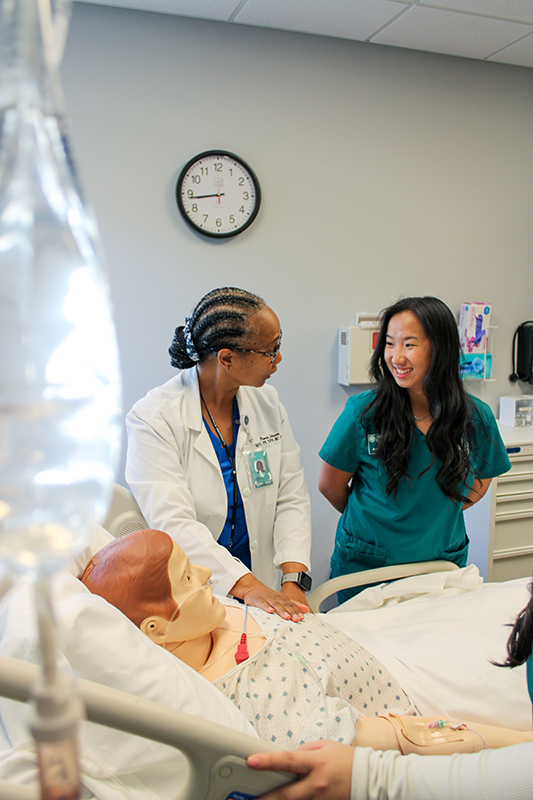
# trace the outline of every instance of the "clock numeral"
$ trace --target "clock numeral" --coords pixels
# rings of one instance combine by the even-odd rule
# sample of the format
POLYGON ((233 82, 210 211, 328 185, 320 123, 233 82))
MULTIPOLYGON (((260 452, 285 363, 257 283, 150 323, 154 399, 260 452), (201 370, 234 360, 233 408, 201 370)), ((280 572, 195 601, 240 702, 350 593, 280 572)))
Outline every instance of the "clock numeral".
POLYGON ((204 216, 204 224, 207 223, 207 222, 209 215, 207 214, 202 215, 204 216))
POLYGON ((248 200, 249 198, 249 192, 245 191, 244 193, 243 191, 243 198, 244 200, 248 200))
POLYGON ((230 215, 229 218, 229 222, 230 224, 234 224, 235 222, 235 217, 234 215, 230 215))
POLYGON ((219 218, 217 218, 216 221, 216 226, 220 228, 222 225, 222 220, 219 218))
POLYGON ((242 206, 239 208, 239 212, 241 213, 244 213, 245 211, 244 206, 242 206))
POLYGON ((198 184, 200 183, 201 177, 199 175, 195 175, 191 176, 192 183, 198 184))
POLYGON ((208 175, 208 167, 201 167, 201 174, 204 175, 208 175))
POLYGON ((190 198, 193 197, 193 190, 191 189, 190 188, 187 192, 187 196, 190 198))
POLYGON ((198 205, 196 204, 192 204, 192 210, 195 214, 198 210, 198 205))
POLYGON ((240 177, 238 182, 239 186, 243 186, 244 184, 244 177, 240 177))
MULTIPOLYGON (((216 162, 214 165, 214 167, 215 171, 219 172, 222 171, 223 167, 222 163, 220 162, 216 162)), ((231 173, 231 170, 230 171, 231 173)))

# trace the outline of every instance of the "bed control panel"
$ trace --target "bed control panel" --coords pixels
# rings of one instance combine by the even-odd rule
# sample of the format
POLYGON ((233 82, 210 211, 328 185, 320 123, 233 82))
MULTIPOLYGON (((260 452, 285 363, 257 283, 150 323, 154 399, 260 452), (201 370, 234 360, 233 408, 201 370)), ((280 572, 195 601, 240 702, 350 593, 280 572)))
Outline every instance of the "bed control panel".
POLYGON ((258 771, 250 769, 243 758, 227 755, 217 760, 211 768, 209 791, 206 800, 254 800, 269 791, 282 786, 297 779, 296 775, 287 773, 268 771, 258 771))

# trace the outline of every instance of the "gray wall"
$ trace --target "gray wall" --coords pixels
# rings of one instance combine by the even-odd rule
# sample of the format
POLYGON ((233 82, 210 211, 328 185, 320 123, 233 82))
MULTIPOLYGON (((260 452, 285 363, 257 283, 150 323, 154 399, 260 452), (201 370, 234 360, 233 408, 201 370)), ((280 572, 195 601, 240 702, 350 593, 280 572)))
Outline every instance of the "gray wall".
POLYGON ((363 387, 344 388, 337 384, 336 334, 359 311, 378 311, 402 294, 435 294, 458 313, 462 300, 481 300, 493 303, 495 382, 468 384, 498 412, 498 396, 525 390, 509 384, 511 337, 518 323, 533 316, 533 229, 531 193, 533 182, 533 70, 334 39, 89 5, 76 4, 63 65, 63 76, 74 146, 86 191, 97 213, 107 256, 121 349, 126 410, 148 390, 173 375, 166 352, 175 328, 205 292, 219 285, 238 285, 260 294, 278 312, 284 332, 283 363, 274 379, 299 440, 314 511, 314 577, 326 578, 337 515, 317 493, 318 450, 349 395, 363 387), (256 170, 264 195, 259 217, 244 234, 220 243, 200 238, 184 225, 174 202, 174 186, 181 167, 193 154, 218 147, 239 153, 256 170))

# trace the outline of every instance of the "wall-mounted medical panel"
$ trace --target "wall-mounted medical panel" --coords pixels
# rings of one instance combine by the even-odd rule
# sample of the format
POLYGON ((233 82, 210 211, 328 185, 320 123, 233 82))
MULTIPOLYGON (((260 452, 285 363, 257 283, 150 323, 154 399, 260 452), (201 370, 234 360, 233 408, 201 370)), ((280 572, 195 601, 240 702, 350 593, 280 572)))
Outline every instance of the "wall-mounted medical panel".
POLYGON ((378 314, 363 312, 356 314, 354 324, 347 327, 341 327, 338 331, 338 382, 343 385, 368 384, 370 360, 376 345, 379 329, 378 314))

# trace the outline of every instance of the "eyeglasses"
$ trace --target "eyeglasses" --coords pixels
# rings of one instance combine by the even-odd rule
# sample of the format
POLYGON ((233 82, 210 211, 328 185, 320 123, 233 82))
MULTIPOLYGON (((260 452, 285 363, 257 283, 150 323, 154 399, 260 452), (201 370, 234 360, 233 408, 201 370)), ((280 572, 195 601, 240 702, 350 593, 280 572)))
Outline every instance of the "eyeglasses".
POLYGON ((282 333, 280 330, 280 336, 278 342, 276 346, 272 352, 268 352, 260 351, 254 349, 246 348, 232 347, 231 349, 239 352, 248 353, 252 353, 266 356, 271 358, 271 362, 269 363, 273 364, 281 348, 282 337, 282 333))

